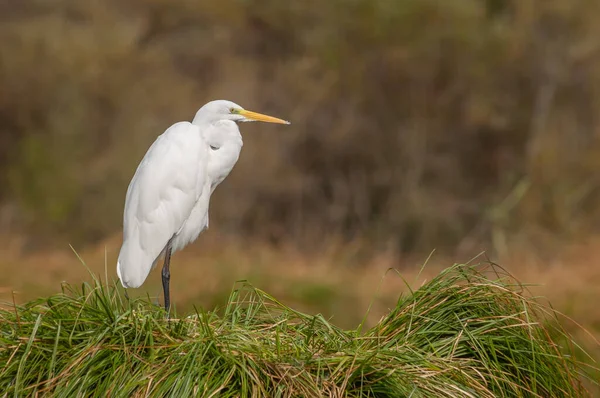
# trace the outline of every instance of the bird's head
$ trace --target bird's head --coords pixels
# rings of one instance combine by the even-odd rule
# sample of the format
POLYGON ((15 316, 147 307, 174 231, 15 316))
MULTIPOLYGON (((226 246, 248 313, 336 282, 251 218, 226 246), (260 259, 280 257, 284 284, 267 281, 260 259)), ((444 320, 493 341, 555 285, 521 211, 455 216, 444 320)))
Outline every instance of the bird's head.
POLYGON ((193 123, 197 124, 202 123, 210 123, 222 120, 230 120, 236 122, 245 122, 258 121, 271 123, 290 124, 290 122, 281 119, 251 111, 246 110, 239 105, 231 101, 223 100, 215 100, 208 103, 198 110, 194 119, 193 123))

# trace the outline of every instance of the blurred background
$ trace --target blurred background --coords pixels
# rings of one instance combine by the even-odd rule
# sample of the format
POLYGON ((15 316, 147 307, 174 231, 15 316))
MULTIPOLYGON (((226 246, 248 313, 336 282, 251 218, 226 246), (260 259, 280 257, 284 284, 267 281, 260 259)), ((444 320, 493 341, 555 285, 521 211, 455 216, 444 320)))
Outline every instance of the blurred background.
MULTIPOLYGON (((173 257, 172 297, 180 308, 221 305, 236 280, 245 279, 290 303, 331 316, 344 326, 355 326, 375 298, 374 317, 392 303, 405 284, 396 274, 383 276, 390 267, 415 283, 454 261, 465 262, 483 252, 524 280, 541 286, 532 288, 595 333, 600 332, 600 246, 600 6, 598 0, 330 0, 326 1, 230 0, 200 2, 193 0, 0 0, 0 263, 0 295, 19 301, 58 291, 61 281, 77 284, 89 279, 69 243, 94 270, 115 278, 114 266, 121 241, 122 212, 126 188, 140 160, 154 139, 175 121, 191 120, 197 109, 211 99, 230 99, 249 109, 292 120, 288 128, 253 123, 242 127, 245 143, 238 165, 216 191, 211 202, 211 227, 194 245, 173 257), (427 267, 417 279, 417 271, 435 249, 427 267)), ((140 293, 160 299, 160 276, 155 271, 140 293)))

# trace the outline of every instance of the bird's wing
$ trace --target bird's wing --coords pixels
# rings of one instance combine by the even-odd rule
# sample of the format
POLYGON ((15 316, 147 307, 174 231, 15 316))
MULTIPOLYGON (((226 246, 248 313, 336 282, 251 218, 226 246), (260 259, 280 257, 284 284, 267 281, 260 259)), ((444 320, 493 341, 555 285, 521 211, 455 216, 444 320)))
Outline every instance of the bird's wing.
POLYGON ((127 191, 124 213, 124 237, 117 268, 122 284, 127 287, 135 287, 141 285, 169 241, 183 227, 202 191, 206 178, 208 155, 208 147, 199 131, 198 127, 186 122, 175 124, 165 131, 150 147, 136 171, 127 191))

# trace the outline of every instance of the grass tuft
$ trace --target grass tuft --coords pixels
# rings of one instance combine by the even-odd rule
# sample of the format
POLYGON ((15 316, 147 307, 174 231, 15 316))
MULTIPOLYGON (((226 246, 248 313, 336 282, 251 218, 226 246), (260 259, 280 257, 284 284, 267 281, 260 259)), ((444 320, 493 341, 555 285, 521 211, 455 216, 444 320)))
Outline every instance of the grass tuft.
POLYGON ((560 346, 553 341, 571 341, 551 319, 552 311, 524 295, 522 286, 495 266, 454 265, 417 290, 400 297, 395 307, 373 327, 365 331, 340 329, 320 315, 308 315, 288 307, 268 294, 247 284, 240 284, 233 290, 225 307, 219 311, 197 313, 167 321, 164 310, 145 299, 126 300, 115 285, 104 285, 98 279, 77 288, 64 285, 62 293, 0 311, 0 390, 7 396, 51 395, 57 397, 87 396, 129 397, 133 396, 280 397, 346 396, 351 397, 575 397, 587 395, 581 384, 582 368, 571 356, 569 346, 560 346))

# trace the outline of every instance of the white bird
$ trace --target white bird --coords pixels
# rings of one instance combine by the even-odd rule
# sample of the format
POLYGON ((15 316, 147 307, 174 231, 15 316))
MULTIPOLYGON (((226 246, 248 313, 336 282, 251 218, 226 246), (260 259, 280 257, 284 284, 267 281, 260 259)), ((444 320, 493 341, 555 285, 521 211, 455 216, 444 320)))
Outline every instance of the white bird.
POLYGON ((208 103, 198 110, 192 122, 179 122, 174 124, 155 140, 140 163, 129 185, 126 196, 123 221, 123 241, 117 264, 118 276, 124 288, 136 288, 142 285, 161 255, 165 255, 162 276, 165 310, 170 311, 170 295, 169 290, 170 272, 169 268, 171 255, 196 239, 209 223, 208 213, 210 197, 215 188, 225 179, 237 162, 243 143, 237 123, 251 121, 290 124, 284 120, 245 110, 231 101, 217 100, 208 103))

